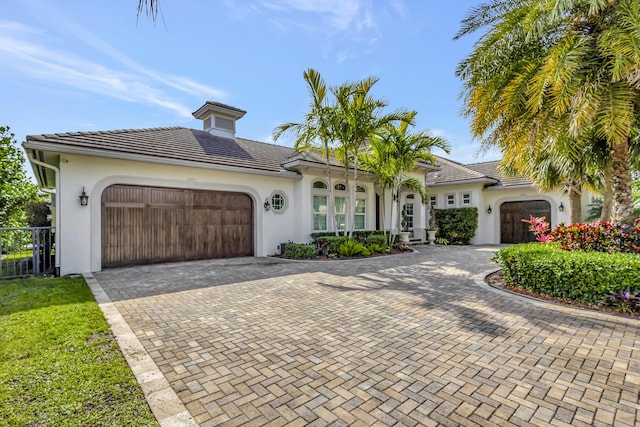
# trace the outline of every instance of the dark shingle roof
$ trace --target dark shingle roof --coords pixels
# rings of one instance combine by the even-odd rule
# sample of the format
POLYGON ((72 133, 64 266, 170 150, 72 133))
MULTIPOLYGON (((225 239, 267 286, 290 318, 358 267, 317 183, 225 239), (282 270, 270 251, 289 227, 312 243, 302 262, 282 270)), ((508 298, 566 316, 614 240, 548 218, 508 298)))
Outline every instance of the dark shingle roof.
POLYGON ((430 183, 438 185, 453 184, 460 184, 472 181, 485 181, 487 184, 492 185, 505 187, 521 185, 531 185, 530 181, 523 177, 509 177, 504 175, 499 172, 498 167, 499 161, 492 161, 469 164, 463 164, 439 157, 437 157, 437 165, 441 169, 435 173, 430 175, 428 179, 430 183))
POLYGON ((27 142, 37 142, 62 145, 72 147, 95 149, 121 153, 195 162, 239 167, 278 172, 282 170, 281 164, 295 152, 292 148, 239 138, 233 139, 215 136, 206 131, 177 127, 158 128, 91 132, 75 132, 27 136, 27 142))

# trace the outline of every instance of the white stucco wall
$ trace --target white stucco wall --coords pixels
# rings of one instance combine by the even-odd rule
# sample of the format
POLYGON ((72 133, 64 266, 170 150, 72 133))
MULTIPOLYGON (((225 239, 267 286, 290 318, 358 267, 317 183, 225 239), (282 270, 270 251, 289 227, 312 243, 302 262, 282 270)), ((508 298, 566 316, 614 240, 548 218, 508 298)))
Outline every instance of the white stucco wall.
POLYGON ((265 256, 277 253, 279 243, 289 240, 297 240, 300 235, 300 227, 304 227, 303 214, 294 202, 304 190, 300 185, 300 180, 290 177, 282 177, 149 163, 74 155, 62 155, 60 161, 60 182, 59 195, 61 199, 59 252, 62 275, 101 270, 101 196, 104 189, 113 184, 120 184, 242 192, 247 194, 254 200, 254 247, 256 256, 265 256), (275 190, 283 191, 289 204, 282 214, 264 210, 263 203, 275 190), (78 199, 83 187, 89 196, 89 206, 81 207, 78 199))
MULTIPOLYGON (((506 202, 536 200, 545 200, 550 203, 551 211, 551 218, 547 218, 552 228, 561 222, 569 223, 569 197, 561 190, 543 193, 532 187, 508 188, 491 188, 483 189, 483 184, 475 184, 440 186, 431 186, 429 195, 438 197, 437 209, 445 209, 445 198, 447 194, 456 194, 456 203, 454 207, 461 207, 460 198, 462 193, 471 192, 471 207, 478 207, 478 227, 476 234, 472 240, 472 244, 500 244, 500 206, 506 202), (563 212, 558 211, 561 201, 564 207, 563 212), (492 211, 490 215, 487 211, 490 204, 492 211)), ((582 198, 583 216, 587 215, 587 206, 591 199, 591 194, 585 191, 582 198)))

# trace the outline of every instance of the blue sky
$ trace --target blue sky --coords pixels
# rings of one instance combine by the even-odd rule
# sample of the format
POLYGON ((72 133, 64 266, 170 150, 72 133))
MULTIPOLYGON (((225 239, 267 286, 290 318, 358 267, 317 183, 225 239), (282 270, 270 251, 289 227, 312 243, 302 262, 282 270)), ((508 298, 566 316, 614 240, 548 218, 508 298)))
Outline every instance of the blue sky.
MULTIPOLYGON (((454 149, 449 157, 462 163, 495 159, 496 153, 478 156, 479 143, 472 141, 467 120, 459 114, 461 83, 453 74, 458 64, 471 49, 473 40, 451 41, 463 17, 479 0, 436 1, 432 0, 160 0, 163 18, 155 25, 142 16, 136 23, 136 0, 79 1, 75 0, 1 0, 0 15, 0 125, 9 125, 20 142, 29 134, 173 126, 201 128, 201 124, 190 115, 207 100, 219 101, 248 111, 237 125, 237 137, 269 142, 275 125, 301 119, 309 103, 302 74, 309 66, 318 70, 330 86, 372 75, 381 78, 373 93, 389 102, 389 111, 402 107, 418 111, 416 129, 428 129, 448 139, 454 149)), ((293 141, 282 139, 279 144, 291 145, 293 141)))

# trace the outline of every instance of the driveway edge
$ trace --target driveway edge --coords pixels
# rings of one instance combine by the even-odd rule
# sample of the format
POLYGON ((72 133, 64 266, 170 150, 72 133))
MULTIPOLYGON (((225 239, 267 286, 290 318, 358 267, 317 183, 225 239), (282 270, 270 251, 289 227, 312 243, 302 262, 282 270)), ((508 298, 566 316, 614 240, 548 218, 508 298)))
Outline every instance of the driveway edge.
POLYGON ((595 310, 591 310, 584 308, 569 306, 541 299, 536 298, 532 296, 524 295, 514 292, 497 288, 488 284, 484 279, 489 275, 501 270, 500 268, 494 268, 478 274, 473 277, 474 282, 485 289, 495 293, 528 302, 546 309, 557 310, 569 314, 581 314, 590 317, 625 323, 633 325, 637 325, 638 319, 633 318, 614 313, 608 313, 595 310))
POLYGON ((91 273, 84 273, 83 276, 106 319, 127 362, 141 387, 148 404, 161 427, 196 427, 197 423, 172 388, 164 375, 159 369, 106 293, 91 273))

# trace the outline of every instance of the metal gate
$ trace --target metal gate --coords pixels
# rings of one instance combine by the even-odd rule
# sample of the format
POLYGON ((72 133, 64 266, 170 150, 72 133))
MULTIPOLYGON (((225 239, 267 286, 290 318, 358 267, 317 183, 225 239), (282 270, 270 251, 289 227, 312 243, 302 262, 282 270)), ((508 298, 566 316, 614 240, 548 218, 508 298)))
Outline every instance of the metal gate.
POLYGON ((54 259, 55 253, 54 238, 51 227, 29 227, 27 228, 0 228, 0 278, 4 279, 31 276, 36 276, 54 273, 54 259))

